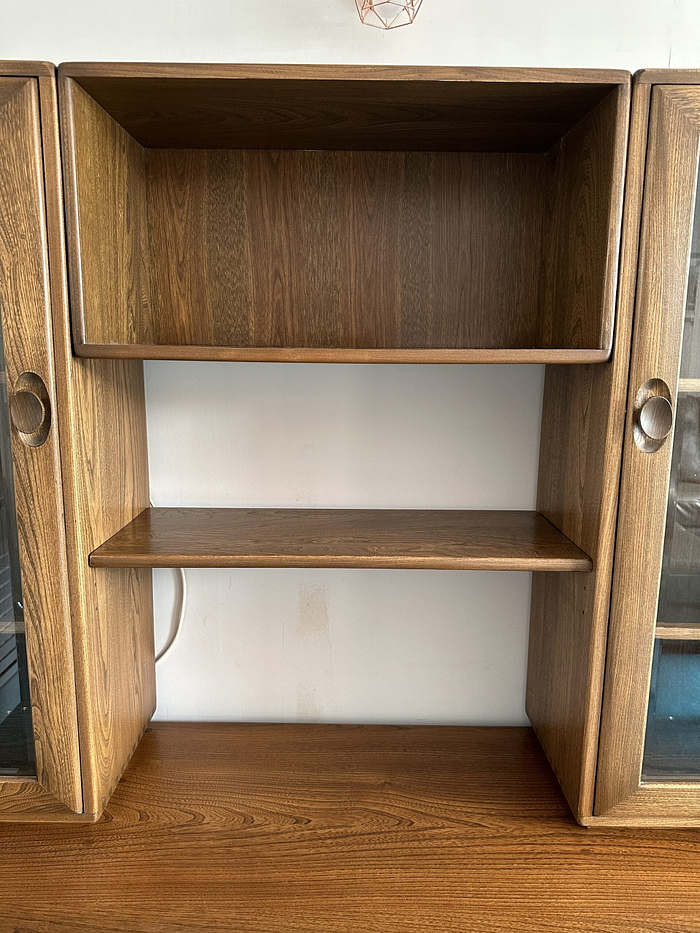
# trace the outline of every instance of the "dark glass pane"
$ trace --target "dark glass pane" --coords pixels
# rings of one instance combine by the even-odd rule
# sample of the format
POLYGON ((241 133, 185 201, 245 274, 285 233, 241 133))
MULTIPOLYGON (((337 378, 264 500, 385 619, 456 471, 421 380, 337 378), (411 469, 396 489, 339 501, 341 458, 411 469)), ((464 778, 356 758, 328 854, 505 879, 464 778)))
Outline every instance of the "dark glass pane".
POLYGON ((654 656, 642 780, 700 780, 700 641, 666 640, 657 638, 654 656))
MULTIPOLYGON (((0 776, 9 774, 36 775, 24 626, 24 614, 22 598, 10 437, 10 430, 5 369, 0 372, 0 776)), ((0 358, 4 368, 4 352, 0 333, 0 358)))
POLYGON ((700 188, 696 197, 683 327, 683 337, 662 566, 657 617, 657 626, 645 747, 642 771, 644 780, 700 779, 700 188))

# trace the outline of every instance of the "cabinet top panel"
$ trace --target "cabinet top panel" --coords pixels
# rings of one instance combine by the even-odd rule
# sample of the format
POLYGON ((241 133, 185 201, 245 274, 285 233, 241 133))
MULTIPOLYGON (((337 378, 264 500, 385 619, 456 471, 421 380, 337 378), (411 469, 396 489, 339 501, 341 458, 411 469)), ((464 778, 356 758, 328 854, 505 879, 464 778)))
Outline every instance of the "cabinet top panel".
POLYGON ((635 73, 634 78, 634 84, 652 84, 687 85, 700 84, 700 69, 644 69, 635 73))
POLYGON ((0 76, 41 77, 53 77, 56 71, 55 64, 48 62, 36 61, 0 60, 0 76))
POLYGON ((510 69, 398 66, 70 63, 59 66, 62 81, 74 80, 141 145, 158 148, 252 148, 516 151, 545 152, 553 146, 615 87, 628 84, 631 76, 623 70, 510 69))

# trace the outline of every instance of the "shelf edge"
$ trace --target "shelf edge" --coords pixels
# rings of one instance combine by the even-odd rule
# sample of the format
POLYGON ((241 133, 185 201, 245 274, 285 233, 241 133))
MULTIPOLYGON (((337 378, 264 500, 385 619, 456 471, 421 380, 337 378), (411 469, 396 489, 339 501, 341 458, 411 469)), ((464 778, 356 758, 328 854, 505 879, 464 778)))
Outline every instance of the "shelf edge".
POLYGON ((83 344, 74 345, 75 354, 80 358, 99 359, 179 360, 204 361, 329 363, 434 363, 452 364, 467 363, 490 364, 579 364, 604 363, 610 359, 611 349, 486 348, 373 348, 369 349, 355 348, 229 347, 181 345, 105 344, 83 344))

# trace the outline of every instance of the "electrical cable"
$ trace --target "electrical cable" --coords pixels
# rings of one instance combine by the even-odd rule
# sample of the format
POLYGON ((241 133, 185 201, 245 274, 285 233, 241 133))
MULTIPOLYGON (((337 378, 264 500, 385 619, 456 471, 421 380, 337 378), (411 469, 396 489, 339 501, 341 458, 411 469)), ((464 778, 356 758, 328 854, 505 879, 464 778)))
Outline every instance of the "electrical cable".
POLYGON ((185 572, 183 568, 175 568, 175 572, 179 575, 180 585, 179 599, 175 602, 176 609, 173 614, 176 619, 174 627, 171 623, 171 630, 168 638, 165 644, 155 658, 156 663, 160 662, 174 647, 177 642, 183 627, 183 622, 185 613, 187 598, 187 585, 185 572))
MULTIPOLYGON (((155 657, 155 662, 158 663, 173 649, 182 631, 187 601, 187 582, 184 568, 174 568, 179 580, 179 591, 177 594, 173 611, 174 625, 171 620, 170 632, 165 644, 155 657)), ((152 500, 149 506, 154 507, 152 500)))

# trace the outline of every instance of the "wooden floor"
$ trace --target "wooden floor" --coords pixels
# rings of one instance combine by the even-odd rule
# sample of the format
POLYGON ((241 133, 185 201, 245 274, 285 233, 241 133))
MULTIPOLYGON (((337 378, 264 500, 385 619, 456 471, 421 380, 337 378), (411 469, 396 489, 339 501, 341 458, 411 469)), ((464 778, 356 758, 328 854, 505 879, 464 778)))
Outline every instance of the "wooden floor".
POLYGON ((575 825, 530 730, 401 727, 157 724, 146 735, 102 822, 94 825, 5 825, 0 827, 0 932, 5 933, 384 933, 674 933, 700 930, 700 830, 586 830, 575 825))

